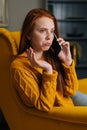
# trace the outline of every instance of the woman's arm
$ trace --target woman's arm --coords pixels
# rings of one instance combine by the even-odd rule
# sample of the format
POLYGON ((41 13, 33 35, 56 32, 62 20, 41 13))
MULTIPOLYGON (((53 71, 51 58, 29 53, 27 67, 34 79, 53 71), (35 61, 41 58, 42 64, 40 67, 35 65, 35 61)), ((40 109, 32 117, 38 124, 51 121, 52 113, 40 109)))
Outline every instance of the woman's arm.
POLYGON ((31 70, 31 72, 26 70, 24 66, 22 66, 19 64, 15 62, 12 66, 11 64, 11 76, 13 83, 13 84, 16 88, 21 98, 26 105, 29 106, 31 105, 36 107, 36 108, 41 110, 48 111, 53 107, 55 99, 56 87, 57 72, 55 71, 53 71, 53 74, 48 74, 47 72, 43 72, 41 76, 38 79, 38 75, 37 77, 31 70))
POLYGON ((65 91, 64 94, 68 96, 75 95, 76 92, 78 88, 78 81, 75 69, 75 65, 73 60, 72 59, 70 50, 70 46, 69 42, 68 42, 61 38, 58 39, 58 40, 61 46, 62 46, 62 50, 59 52, 58 56, 61 61, 62 65, 64 69, 65 75, 64 79, 65 81, 65 88, 64 86, 65 91))
POLYGON ((63 62, 62 64, 64 69, 65 75, 64 79, 65 81, 65 85, 64 89, 65 87, 65 92, 63 92, 67 95, 71 95, 69 96, 75 95, 76 91, 78 90, 78 86, 79 86, 78 80, 75 69, 75 65, 74 60, 72 60, 72 64, 70 66, 66 66, 63 62))

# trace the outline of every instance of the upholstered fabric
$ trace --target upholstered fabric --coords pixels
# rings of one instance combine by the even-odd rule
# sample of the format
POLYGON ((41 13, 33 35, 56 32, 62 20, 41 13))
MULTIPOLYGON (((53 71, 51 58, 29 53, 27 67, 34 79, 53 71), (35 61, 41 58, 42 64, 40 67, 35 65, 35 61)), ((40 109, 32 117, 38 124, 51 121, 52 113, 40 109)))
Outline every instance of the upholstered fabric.
MULTIPOLYGON (((37 110, 34 108, 30 108, 25 106, 19 97, 16 91, 12 86, 12 84, 10 84, 9 72, 10 64, 14 58, 15 55, 17 55, 18 47, 19 49, 20 32, 11 32, 8 30, 4 28, 0 28, 0 107, 8 124, 10 128, 10 130, 52 130, 74 130, 80 129, 78 130, 87 130, 87 107, 64 107, 55 107, 48 112, 44 112, 37 110)), ((87 78, 79 80, 79 90, 81 90, 83 92, 87 93, 87 78)))

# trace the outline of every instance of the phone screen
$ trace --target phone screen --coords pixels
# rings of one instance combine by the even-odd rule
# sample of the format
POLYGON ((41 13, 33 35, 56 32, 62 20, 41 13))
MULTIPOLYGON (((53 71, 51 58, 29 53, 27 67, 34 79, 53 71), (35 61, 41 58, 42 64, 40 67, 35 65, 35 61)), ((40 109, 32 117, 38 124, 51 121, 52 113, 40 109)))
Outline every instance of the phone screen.
POLYGON ((57 40, 57 37, 54 33, 54 38, 51 48, 52 46, 52 48, 56 55, 57 54, 58 56, 58 54, 61 50, 62 49, 61 46, 57 40))

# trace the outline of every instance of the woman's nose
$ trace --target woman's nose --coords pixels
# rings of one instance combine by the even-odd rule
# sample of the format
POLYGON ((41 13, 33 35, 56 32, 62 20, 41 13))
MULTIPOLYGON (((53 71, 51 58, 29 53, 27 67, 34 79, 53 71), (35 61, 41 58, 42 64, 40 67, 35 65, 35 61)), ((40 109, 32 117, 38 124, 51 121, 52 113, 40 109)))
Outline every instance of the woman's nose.
POLYGON ((51 34, 49 33, 47 33, 46 38, 49 39, 51 38, 51 34))

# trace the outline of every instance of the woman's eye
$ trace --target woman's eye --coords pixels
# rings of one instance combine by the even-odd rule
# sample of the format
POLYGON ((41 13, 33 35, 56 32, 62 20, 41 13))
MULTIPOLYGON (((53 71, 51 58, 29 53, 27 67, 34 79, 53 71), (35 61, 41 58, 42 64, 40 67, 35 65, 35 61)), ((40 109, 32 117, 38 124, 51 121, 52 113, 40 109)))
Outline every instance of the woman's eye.
POLYGON ((54 34, 54 30, 50 32, 52 33, 53 34, 54 34))
POLYGON ((41 33, 45 32, 45 30, 40 30, 41 33))

